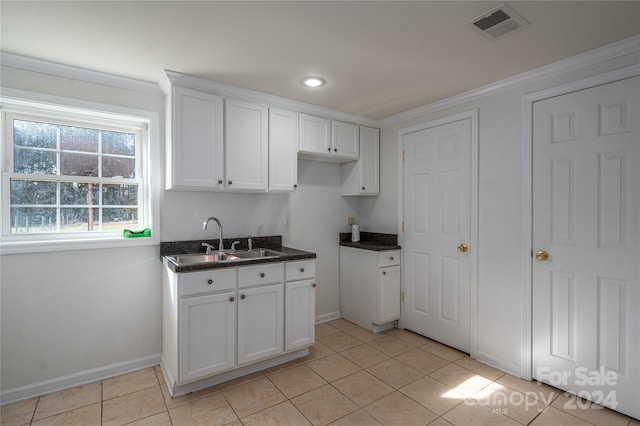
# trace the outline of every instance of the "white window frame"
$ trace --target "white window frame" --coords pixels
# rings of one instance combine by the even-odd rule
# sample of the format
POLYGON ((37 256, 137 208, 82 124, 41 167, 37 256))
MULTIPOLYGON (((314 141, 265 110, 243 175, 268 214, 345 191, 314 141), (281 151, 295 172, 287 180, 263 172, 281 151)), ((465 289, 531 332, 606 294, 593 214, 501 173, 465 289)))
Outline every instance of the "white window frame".
MULTIPOLYGON (((23 253, 153 245, 159 244, 158 177, 159 113, 38 94, 9 89, 4 89, 0 100, 1 126, 0 139, 0 162, 2 169, 0 192, 1 207, 0 234, 0 254, 23 253), (105 232, 10 234, 10 179, 24 177, 23 173, 13 173, 13 131, 12 118, 51 122, 79 126, 84 122, 90 126, 96 124, 107 129, 118 127, 130 127, 141 134, 136 147, 138 160, 136 166, 141 172, 139 177, 141 195, 138 207, 138 217, 142 226, 151 228, 151 237, 125 238, 120 234, 105 232)), ((45 180, 52 177, 44 174, 37 177, 45 180)), ((77 177, 85 181, 85 177, 77 177)))

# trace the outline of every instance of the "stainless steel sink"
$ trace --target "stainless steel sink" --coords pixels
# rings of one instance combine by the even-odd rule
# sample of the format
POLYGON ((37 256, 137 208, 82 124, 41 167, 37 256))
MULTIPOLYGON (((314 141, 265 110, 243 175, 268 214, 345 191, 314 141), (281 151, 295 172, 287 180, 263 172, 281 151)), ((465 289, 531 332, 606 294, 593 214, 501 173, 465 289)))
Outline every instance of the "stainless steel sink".
POLYGON ((242 259, 261 258, 273 258, 278 257, 283 254, 274 250, 266 249, 255 249, 253 250, 244 250, 232 252, 228 253, 229 256, 235 256, 242 259))
POLYGON ((272 259, 283 255, 283 253, 269 249, 253 249, 255 250, 224 251, 220 251, 210 254, 186 254, 167 256, 167 259, 178 266, 213 263, 227 263, 236 261, 256 259, 272 259))

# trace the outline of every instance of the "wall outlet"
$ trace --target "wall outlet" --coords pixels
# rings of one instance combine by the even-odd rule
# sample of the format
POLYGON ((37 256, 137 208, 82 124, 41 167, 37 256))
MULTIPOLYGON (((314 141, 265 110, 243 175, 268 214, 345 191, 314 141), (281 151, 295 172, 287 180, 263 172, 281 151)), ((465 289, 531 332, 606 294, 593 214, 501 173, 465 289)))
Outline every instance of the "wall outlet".
POLYGON ((282 218, 282 225, 285 226, 289 226, 290 224, 290 215, 287 213, 285 213, 282 218))
POLYGON ((351 225, 355 224, 356 223, 354 217, 348 217, 348 224, 351 225))

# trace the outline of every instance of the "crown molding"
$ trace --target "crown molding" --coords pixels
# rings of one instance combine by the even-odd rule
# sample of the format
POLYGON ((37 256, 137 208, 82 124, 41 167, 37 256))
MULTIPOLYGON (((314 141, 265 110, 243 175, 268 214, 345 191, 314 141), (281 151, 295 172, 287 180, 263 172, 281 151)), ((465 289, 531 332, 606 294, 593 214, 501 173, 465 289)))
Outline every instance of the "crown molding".
POLYGON ((261 92, 230 85, 170 70, 166 70, 160 81, 159 85, 165 94, 169 92, 172 85, 176 85, 193 89, 207 91, 215 93, 224 97, 230 97, 245 101, 262 103, 274 107, 293 110, 314 115, 318 115, 329 118, 339 120, 375 127, 379 127, 379 120, 346 113, 337 110, 293 100, 261 92))
POLYGON ((544 78, 555 76, 626 55, 640 52, 640 36, 634 36, 582 54, 556 62, 552 64, 489 84, 472 90, 394 115, 379 120, 380 127, 390 126, 441 110, 473 101, 491 95, 539 81, 544 78))
POLYGON ((157 83, 114 75, 93 70, 36 58, 30 57, 8 52, 0 51, 0 64, 4 66, 56 76, 118 88, 156 95, 163 95, 157 83))

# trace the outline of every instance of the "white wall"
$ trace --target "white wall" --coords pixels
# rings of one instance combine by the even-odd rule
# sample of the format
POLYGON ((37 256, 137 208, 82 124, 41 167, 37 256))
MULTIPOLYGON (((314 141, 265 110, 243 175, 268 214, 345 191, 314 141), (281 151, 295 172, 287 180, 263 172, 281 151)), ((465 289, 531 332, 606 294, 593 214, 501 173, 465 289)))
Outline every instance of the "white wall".
POLYGON ((363 228, 373 228, 390 232, 398 232, 398 199, 397 195, 398 173, 398 133, 400 129, 477 108, 479 112, 479 237, 477 250, 479 250, 478 353, 480 359, 518 375, 522 374, 523 340, 523 254, 522 192, 523 178, 522 121, 522 95, 638 63, 640 55, 633 54, 564 74, 545 78, 525 86, 490 95, 446 109, 436 111, 382 128, 381 133, 381 195, 369 205, 362 204, 360 211, 363 228))
MULTIPOLYGON (((158 245, 134 248, 0 255, 1 334, 0 339, 0 388, 2 403, 127 370, 157 363, 161 349, 161 265, 158 245)), ((161 191, 161 241, 218 238, 215 227, 203 232, 201 223, 209 216, 217 216, 224 224, 225 238, 281 234, 285 245, 317 253, 317 291, 316 314, 321 320, 339 316, 338 285, 338 233, 348 231, 347 217, 356 215, 353 209, 340 195, 339 165, 299 160, 299 186, 296 193, 279 195, 161 191), (289 215, 290 225, 282 225, 285 212, 289 215)), ((1 86, 10 88, 157 112, 164 118, 164 103, 161 95, 126 90, 2 66, 1 86)), ((164 176, 164 147, 159 147, 161 154, 160 175, 164 176)))

